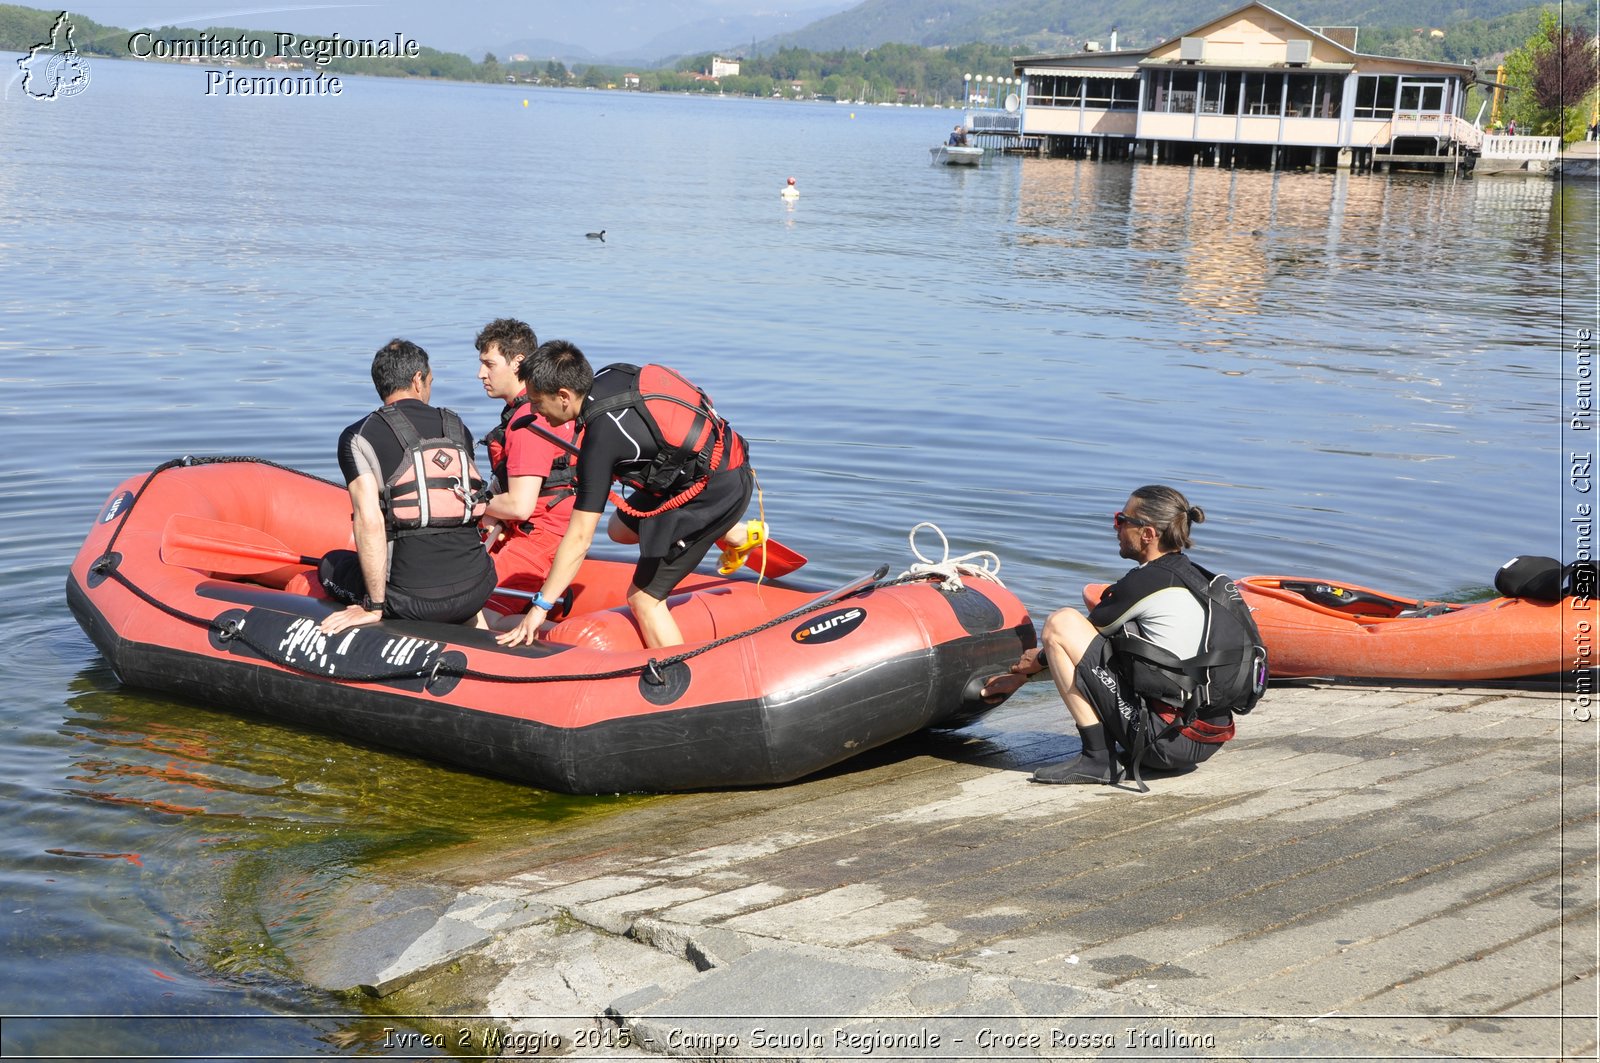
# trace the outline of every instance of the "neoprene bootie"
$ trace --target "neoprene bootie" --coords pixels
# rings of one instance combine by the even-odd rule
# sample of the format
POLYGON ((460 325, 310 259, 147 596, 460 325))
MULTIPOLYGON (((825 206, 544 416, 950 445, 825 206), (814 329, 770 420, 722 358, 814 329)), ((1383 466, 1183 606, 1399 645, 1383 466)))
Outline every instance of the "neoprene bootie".
POLYGON ((1050 784, 1114 784, 1119 778, 1118 766, 1111 760, 1109 752, 1103 749, 1086 750, 1072 760, 1038 769, 1032 777, 1032 781, 1050 784))

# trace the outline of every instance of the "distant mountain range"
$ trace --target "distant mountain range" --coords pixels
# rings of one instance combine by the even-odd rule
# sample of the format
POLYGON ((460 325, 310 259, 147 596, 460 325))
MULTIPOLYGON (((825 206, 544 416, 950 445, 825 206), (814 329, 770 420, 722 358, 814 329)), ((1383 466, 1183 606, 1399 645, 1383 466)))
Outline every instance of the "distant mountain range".
MULTIPOLYGON (((1118 31, 1118 47, 1149 47, 1244 5, 1242 0, 1196 3, 1191 0, 869 0, 798 29, 758 41, 755 51, 765 55, 785 46, 821 51, 870 48, 890 42, 936 47, 982 42, 1014 47, 1020 52, 1077 51, 1088 39, 1108 42, 1112 30, 1118 31)), ((1525 0, 1313 0, 1303 3, 1286 0, 1268 5, 1301 23, 1314 26, 1440 27, 1470 19, 1490 19, 1538 5, 1525 0)))
POLYGON ((568 63, 653 66, 666 65, 680 56, 710 52, 749 53, 756 42, 797 31, 845 8, 855 0, 799 0, 800 6, 784 6, 777 0, 770 9, 746 13, 724 8, 707 14, 708 5, 690 0, 675 1, 650 4, 649 17, 633 20, 630 30, 649 32, 651 27, 662 27, 640 42, 621 49, 598 53, 590 48, 540 35, 526 35, 526 30, 534 27, 531 19, 521 35, 498 26, 480 34, 485 41, 498 39, 489 34, 500 31, 499 43, 468 50, 475 58, 490 50, 503 62, 509 55, 524 54, 535 60, 555 59, 568 63), (669 18, 675 8, 680 20, 669 18))
MULTIPOLYGON (((889 42, 938 48, 983 42, 1021 53, 1077 51, 1090 39, 1107 44, 1115 29, 1120 47, 1148 47, 1243 5, 1241 0, 923 0, 651 0, 477 0, 465 5, 438 4, 435 0, 372 0, 351 4, 314 4, 220 12, 202 0, 163 0, 159 15, 137 14, 171 24, 381 37, 400 31, 430 47, 468 54, 475 62, 491 51, 503 62, 518 53, 539 61, 651 68, 669 66, 679 57, 718 52, 729 55, 768 55, 787 45, 817 52, 870 49, 889 42)), ((1365 30, 1402 27, 1444 28, 1471 20, 1488 20, 1536 7, 1538 0, 1279 0, 1270 6, 1310 26, 1358 26, 1365 30)), ((131 21, 127 0, 76 0, 72 12, 111 26, 131 21)), ((1567 11, 1581 20, 1592 17, 1593 0, 1583 10, 1570 3, 1567 11)))
MULTIPOLYGON (((435 0, 359 0, 353 3, 233 4, 193 0, 164 0, 135 4, 125 0, 73 0, 71 13, 107 25, 134 29, 167 25, 195 28, 211 26, 303 34, 339 34, 347 38, 383 38, 398 32, 431 48, 467 55, 475 62, 491 51, 501 61, 514 53, 567 62, 654 67, 675 56, 720 50, 748 52, 753 42, 790 32, 848 8, 855 0, 488 0, 443 5, 435 0)), ((42 9, 42 0, 26 0, 32 8, 42 9)))

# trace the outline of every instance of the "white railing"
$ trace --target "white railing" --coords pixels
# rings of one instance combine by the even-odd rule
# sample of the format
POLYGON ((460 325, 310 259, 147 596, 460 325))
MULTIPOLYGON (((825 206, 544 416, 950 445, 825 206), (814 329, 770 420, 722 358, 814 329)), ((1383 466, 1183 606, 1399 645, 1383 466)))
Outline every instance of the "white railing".
POLYGON ((1551 137, 1497 135, 1487 135, 1482 138, 1481 157, 1487 159, 1504 159, 1552 161, 1560 155, 1561 137, 1551 137))
POLYGON ((1481 147, 1484 135, 1481 128, 1456 115, 1453 119, 1455 139, 1459 141, 1467 147, 1476 150, 1481 147))
POLYGON ((966 125, 969 132, 989 134, 1019 134, 1021 130, 1021 112, 989 111, 968 111, 966 117, 966 125))
POLYGON ((1410 114, 1397 112, 1392 116, 1390 125, 1391 137, 1416 136, 1433 136, 1450 137, 1454 134, 1453 115, 1435 114, 1410 114))
POLYGON ((1431 136, 1457 142, 1471 149, 1479 148, 1484 138, 1481 130, 1458 116, 1441 114, 1411 114, 1397 113, 1392 117, 1389 127, 1389 141, 1399 137, 1420 136, 1431 136))

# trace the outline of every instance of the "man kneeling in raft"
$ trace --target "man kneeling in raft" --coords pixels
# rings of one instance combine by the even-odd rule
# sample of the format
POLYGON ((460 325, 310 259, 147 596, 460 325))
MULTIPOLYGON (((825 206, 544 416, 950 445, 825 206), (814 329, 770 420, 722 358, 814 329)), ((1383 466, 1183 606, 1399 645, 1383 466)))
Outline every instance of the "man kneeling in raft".
POLYGON ((1043 783, 1117 783, 1123 766, 1138 783, 1140 766, 1164 770, 1187 770, 1210 757, 1235 734, 1233 712, 1248 712, 1260 696, 1266 680, 1265 652, 1248 610, 1231 581, 1196 566, 1182 551, 1192 546, 1189 526, 1204 521, 1204 513, 1173 488, 1153 484, 1136 489, 1112 519, 1121 557, 1140 563, 1107 589, 1087 617, 1068 607, 1051 614, 1043 627, 1041 647, 1025 651, 1009 673, 988 680, 984 696, 1007 695, 1047 668, 1077 727, 1083 750, 1074 760, 1037 769, 1032 780, 1043 783))
POLYGON ((533 643, 548 612, 573 581, 593 541, 613 478, 633 488, 609 521, 608 534, 615 542, 639 544, 640 554, 627 599, 649 648, 682 644, 682 634, 667 607, 667 598, 720 539, 732 565, 764 532, 740 521, 755 490, 745 442, 716 412, 705 394, 672 370, 656 365, 611 364, 595 373, 578 347, 559 339, 538 348, 518 369, 532 407, 554 427, 577 420, 581 439, 573 513, 542 588, 519 626, 497 637, 500 643, 513 646, 533 643))

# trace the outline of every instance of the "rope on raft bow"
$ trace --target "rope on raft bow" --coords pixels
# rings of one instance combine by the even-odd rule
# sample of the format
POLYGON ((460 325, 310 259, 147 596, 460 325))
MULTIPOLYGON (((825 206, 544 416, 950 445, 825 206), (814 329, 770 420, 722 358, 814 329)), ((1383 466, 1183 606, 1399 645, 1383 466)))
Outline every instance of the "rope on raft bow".
POLYGON ((962 576, 984 578, 1004 587, 998 576, 1001 565, 999 557, 990 550, 977 550, 951 559, 948 539, 937 525, 924 521, 914 526, 908 535, 910 550, 917 559, 899 578, 918 576, 939 576, 941 590, 952 592, 963 589, 962 576), (918 531, 925 528, 932 529, 942 543, 942 557, 938 562, 924 555, 917 547, 916 538, 918 531))

